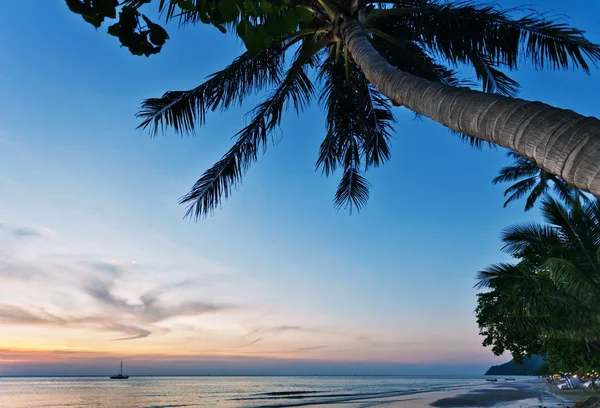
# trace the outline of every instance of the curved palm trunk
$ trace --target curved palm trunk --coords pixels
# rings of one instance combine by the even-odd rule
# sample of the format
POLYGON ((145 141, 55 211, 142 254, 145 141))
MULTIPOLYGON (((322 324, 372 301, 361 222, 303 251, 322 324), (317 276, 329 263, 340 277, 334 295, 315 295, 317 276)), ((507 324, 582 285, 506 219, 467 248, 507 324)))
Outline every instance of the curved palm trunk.
POLYGON ((393 67, 373 48, 356 20, 346 20, 341 27, 343 39, 353 58, 370 82, 383 94, 397 103, 426 116, 456 131, 512 149, 525 157, 531 158, 542 168, 562 178, 572 186, 588 191, 600 199, 600 120, 592 117, 585 117, 572 111, 556 108, 540 102, 533 102, 461 88, 451 87, 419 78, 393 67))

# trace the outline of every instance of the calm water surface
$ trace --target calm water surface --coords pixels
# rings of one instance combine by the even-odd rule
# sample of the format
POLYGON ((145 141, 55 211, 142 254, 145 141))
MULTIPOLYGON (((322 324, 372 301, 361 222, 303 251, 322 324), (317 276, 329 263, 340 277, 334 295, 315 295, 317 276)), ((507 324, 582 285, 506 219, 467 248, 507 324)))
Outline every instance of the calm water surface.
POLYGON ((54 407, 143 408, 208 407, 239 408, 309 406, 335 402, 347 406, 373 406, 382 398, 406 395, 419 392, 460 389, 482 384, 482 378, 432 377, 334 377, 316 376, 312 377, 131 377, 127 380, 118 381, 99 377, 77 378, 0 378, 0 407, 21 408, 54 407))

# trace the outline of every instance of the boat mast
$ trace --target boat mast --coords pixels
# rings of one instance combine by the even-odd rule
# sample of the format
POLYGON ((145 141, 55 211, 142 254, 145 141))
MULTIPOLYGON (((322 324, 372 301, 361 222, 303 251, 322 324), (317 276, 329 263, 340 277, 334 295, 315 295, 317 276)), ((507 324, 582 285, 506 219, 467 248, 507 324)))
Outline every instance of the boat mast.
POLYGON ((123 373, 123 363, 121 359, 121 370, 120 374, 122 377, 123 373))

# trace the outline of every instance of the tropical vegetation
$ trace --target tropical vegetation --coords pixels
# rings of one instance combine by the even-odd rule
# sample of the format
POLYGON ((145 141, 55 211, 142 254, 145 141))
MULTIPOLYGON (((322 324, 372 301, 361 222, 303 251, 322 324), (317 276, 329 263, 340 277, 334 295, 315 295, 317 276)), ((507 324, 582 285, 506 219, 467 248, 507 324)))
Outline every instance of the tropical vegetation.
POLYGON ((140 127, 155 133, 168 129, 188 134, 205 124, 207 112, 231 108, 257 92, 264 92, 265 99, 250 111, 248 124, 235 135, 233 145, 218 162, 204 173, 180 202, 188 206, 188 216, 200 217, 212 212, 240 183, 243 175, 264 150, 288 107, 300 114, 313 100, 321 103, 326 113, 326 128, 316 164, 327 176, 341 169, 341 178, 334 200, 336 207, 361 208, 369 198, 369 185, 364 173, 390 159, 389 140, 394 126, 393 106, 402 106, 439 122, 478 145, 487 142, 510 148, 571 185, 600 197, 600 120, 540 103, 514 99, 520 85, 507 74, 528 62, 537 68, 589 70, 600 58, 600 47, 586 39, 583 32, 561 21, 524 8, 505 10, 493 5, 462 1, 420 0, 127 0, 65 0, 69 8, 96 27, 112 19, 106 31, 137 56, 159 53, 169 38, 166 29, 140 11, 152 2, 166 22, 176 20, 184 25, 207 24, 240 37, 248 49, 230 64, 191 90, 166 92, 162 97, 145 100, 138 114, 142 121, 140 127), (471 67, 482 91, 467 88, 475 85, 461 76, 457 69, 471 67))
POLYGON ((528 223, 507 228, 502 234, 503 250, 516 260, 512 263, 497 263, 479 272, 476 288, 486 290, 478 295, 477 320, 485 346, 492 346, 492 351, 498 355, 508 351, 518 360, 527 355, 538 354, 546 356, 549 366, 556 371, 574 371, 587 372, 600 369, 600 203, 596 199, 585 202, 574 200, 562 201, 546 195, 541 202, 541 212, 545 223, 528 223))
POLYGON ((509 197, 504 204, 504 208, 510 203, 526 196, 525 211, 529 211, 534 207, 537 200, 552 191, 559 197, 568 202, 579 200, 587 201, 587 197, 578 190, 570 186, 561 178, 537 166, 533 160, 523 157, 512 151, 507 153, 508 157, 514 160, 514 163, 501 169, 499 175, 493 179, 493 184, 505 182, 516 182, 505 190, 504 195, 509 197))

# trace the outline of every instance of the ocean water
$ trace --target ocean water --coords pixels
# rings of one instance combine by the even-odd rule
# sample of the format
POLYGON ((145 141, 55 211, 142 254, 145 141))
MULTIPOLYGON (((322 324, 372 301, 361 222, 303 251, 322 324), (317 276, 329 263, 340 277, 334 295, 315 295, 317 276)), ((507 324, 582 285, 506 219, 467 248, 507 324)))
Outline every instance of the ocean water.
POLYGON ((119 408, 141 408, 210 407, 239 408, 313 406, 361 407, 383 406, 397 398, 404 399, 413 394, 438 391, 467 391, 474 386, 481 386, 485 384, 482 378, 438 377, 329 377, 325 376, 291 377, 131 377, 127 380, 111 380, 105 377, 61 378, 0 378, 0 408, 74 407, 119 408))
POLYGON ((460 396, 491 393, 504 389, 515 390, 523 395, 519 401, 510 401, 498 396, 483 406, 521 408, 542 407, 562 407, 567 406, 558 397, 547 392, 542 381, 523 378, 511 382, 486 383, 482 377, 363 377, 359 376, 345 377, 316 376, 312 377, 144 377, 140 376, 118 381, 103 377, 86 377, 74 378, 56 377, 0 378, 0 408, 48 408, 52 407, 73 408, 140 408, 211 407, 226 408, 325 407, 350 408, 387 407, 401 402, 400 406, 423 407, 445 395, 454 394, 460 396))

